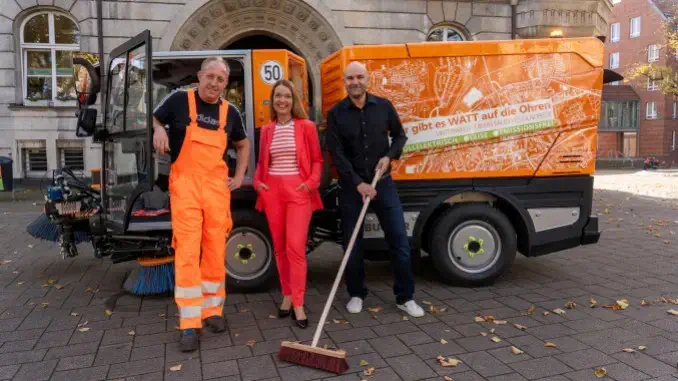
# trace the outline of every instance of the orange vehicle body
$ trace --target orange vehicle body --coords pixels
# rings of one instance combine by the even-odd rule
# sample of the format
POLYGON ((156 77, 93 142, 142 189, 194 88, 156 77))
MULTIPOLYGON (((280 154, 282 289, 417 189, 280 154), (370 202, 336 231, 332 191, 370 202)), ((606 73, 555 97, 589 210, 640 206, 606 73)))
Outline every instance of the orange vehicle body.
POLYGON ((389 99, 397 110, 409 138, 400 160, 394 162, 392 175, 395 180, 428 180, 505 177, 531 177, 589 175, 595 171, 597 127, 600 113, 603 78, 603 44, 595 38, 498 41, 415 43, 389 45, 344 47, 325 59, 321 64, 322 94, 322 112, 325 117, 329 109, 346 95, 343 83, 343 71, 348 62, 359 61, 366 65, 369 73, 369 92, 389 99))

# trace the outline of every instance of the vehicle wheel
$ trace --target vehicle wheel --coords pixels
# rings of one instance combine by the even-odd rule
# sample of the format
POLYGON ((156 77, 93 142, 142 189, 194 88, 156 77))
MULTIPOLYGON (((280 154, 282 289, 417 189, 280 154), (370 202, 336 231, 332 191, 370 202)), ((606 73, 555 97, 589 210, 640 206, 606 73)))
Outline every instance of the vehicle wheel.
POLYGON ((514 228, 506 216, 501 211, 484 204, 463 204, 454 207, 448 211, 436 222, 430 243, 432 260, 437 270, 445 281, 456 282, 472 285, 487 285, 493 282, 511 267, 516 256, 517 244, 517 238, 514 228))
POLYGON ((266 285, 275 276, 276 266, 272 242, 265 217, 253 211, 234 210, 233 215, 233 221, 234 227, 227 239, 225 261, 228 287, 242 291, 254 291, 266 285))

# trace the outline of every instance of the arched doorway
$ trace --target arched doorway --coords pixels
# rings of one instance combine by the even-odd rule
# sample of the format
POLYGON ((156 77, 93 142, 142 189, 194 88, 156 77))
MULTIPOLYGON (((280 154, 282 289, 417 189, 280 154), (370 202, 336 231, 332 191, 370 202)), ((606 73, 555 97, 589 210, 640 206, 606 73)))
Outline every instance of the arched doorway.
MULTIPOLYGON (((255 49, 286 49, 306 59, 300 51, 279 38, 277 38, 268 34, 256 33, 244 35, 227 43, 219 49, 226 50, 255 49)), ((309 74, 308 86, 309 94, 309 99, 313 100, 315 92, 314 93, 313 78, 309 74)), ((317 106, 313 104, 311 106, 311 110, 307 110, 309 113, 309 118, 313 119, 313 113, 317 106)), ((310 65, 307 69, 310 74, 311 72, 311 68, 310 65)))
MULTIPOLYGON (((270 43, 287 45, 289 49, 305 59, 308 65, 312 92, 312 104, 318 109, 321 103, 320 94, 320 62, 343 45, 342 41, 347 41, 343 27, 335 31, 336 20, 327 21, 331 11, 322 3, 314 6, 303 0, 190 0, 186 10, 196 9, 179 26, 173 21, 170 29, 177 28, 171 40, 170 50, 207 50, 220 49, 226 46, 244 46, 245 43, 262 44, 270 43), (268 36, 259 42, 257 36, 268 36), (345 38, 340 38, 338 32, 345 38)), ((177 22, 184 16, 177 16, 177 22)))

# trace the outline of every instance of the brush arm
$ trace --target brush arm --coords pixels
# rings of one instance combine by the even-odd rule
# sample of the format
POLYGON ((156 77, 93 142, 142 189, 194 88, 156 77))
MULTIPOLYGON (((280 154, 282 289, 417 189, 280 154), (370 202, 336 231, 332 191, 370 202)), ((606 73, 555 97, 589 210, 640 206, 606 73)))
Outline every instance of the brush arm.
MULTIPOLYGON (((341 280, 351 252, 355 243, 359 231, 364 219, 367 210, 371 200, 369 196, 364 200, 362 209, 354 229, 349 243, 345 252, 338 272, 334 283, 315 332, 311 346, 316 347, 323 329, 337 290, 341 280)), ((377 170, 373 179, 371 186, 375 188, 377 183, 381 176, 381 171, 377 170)))

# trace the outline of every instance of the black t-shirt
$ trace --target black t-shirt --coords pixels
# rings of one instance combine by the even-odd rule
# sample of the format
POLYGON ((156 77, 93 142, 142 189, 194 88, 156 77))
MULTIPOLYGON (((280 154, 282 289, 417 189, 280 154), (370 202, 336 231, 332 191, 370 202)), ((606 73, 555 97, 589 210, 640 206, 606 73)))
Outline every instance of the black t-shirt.
MULTIPOLYGON (((169 126, 169 134, 168 132, 171 158, 172 164, 178 158, 186 132, 186 128, 190 122, 188 100, 188 94, 186 90, 178 89, 169 94, 156 108, 154 112, 155 118, 163 124, 169 126)), ((219 110, 219 106, 222 100, 215 104, 206 103, 200 98, 196 88, 195 93, 197 118, 199 127, 214 130, 218 130, 219 110)), ((237 142, 247 138, 240 113, 234 105, 229 104, 226 127, 224 131, 228 134, 229 146, 233 142, 237 142)), ((224 160, 228 163, 226 151, 224 153, 224 160)))

